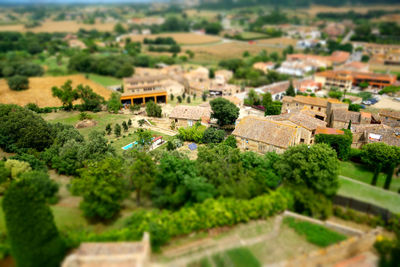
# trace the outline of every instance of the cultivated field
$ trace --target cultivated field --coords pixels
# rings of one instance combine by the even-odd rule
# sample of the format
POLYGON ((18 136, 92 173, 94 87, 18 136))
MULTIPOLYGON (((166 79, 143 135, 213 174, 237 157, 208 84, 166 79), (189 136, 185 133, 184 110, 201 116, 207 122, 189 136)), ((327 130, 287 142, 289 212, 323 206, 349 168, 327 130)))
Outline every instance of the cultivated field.
POLYGON ((95 29, 99 31, 113 31, 115 23, 97 23, 92 25, 80 23, 76 21, 58 21, 46 20, 40 26, 32 28, 25 28, 23 24, 5 25, 0 25, 0 31, 33 32, 37 33, 40 32, 78 32, 80 28, 87 30, 91 30, 95 29))
POLYGON ((131 36, 130 39, 135 42, 142 42, 145 38, 154 39, 158 37, 171 37, 178 43, 184 45, 203 44, 219 42, 222 39, 217 36, 207 35, 198 34, 194 33, 163 33, 163 34, 141 35, 131 36))
POLYGON ((283 49, 282 48, 272 47, 264 46, 266 45, 249 44, 245 42, 229 42, 231 43, 226 43, 204 46, 193 46, 183 47, 183 51, 189 49, 195 52, 195 61, 201 62, 205 62, 209 63, 216 62, 223 59, 237 58, 242 56, 243 52, 247 51, 251 54, 256 54, 262 51, 262 50, 266 50, 268 53, 275 52, 281 53, 283 49))
POLYGON ((279 38, 274 38, 257 40, 256 43, 258 44, 275 45, 287 46, 291 45, 294 46, 297 44, 297 40, 290 38, 283 37, 279 38))
POLYGON ((218 12, 209 10, 205 10, 189 9, 191 10, 186 10, 185 13, 186 13, 188 17, 199 17, 209 19, 215 19, 218 14, 218 12))
POLYGON ((0 103, 9 104, 17 104, 23 106, 29 103, 34 103, 41 107, 52 107, 61 106, 62 104, 59 99, 52 96, 51 88, 54 86, 61 86, 68 80, 72 80, 72 85, 76 86, 80 84, 91 86, 92 90, 106 99, 108 99, 112 92, 99 84, 87 79, 81 75, 69 75, 71 76, 47 77, 35 77, 29 79, 29 89, 22 91, 13 91, 9 89, 6 79, 0 79, 0 103))
POLYGON ((394 5, 374 5, 352 6, 347 6, 335 7, 327 6, 313 5, 305 10, 303 9, 301 10, 307 12, 311 15, 316 15, 317 13, 324 12, 347 12, 352 10, 361 13, 366 13, 370 10, 387 10, 400 9, 400 4, 396 4, 394 5))

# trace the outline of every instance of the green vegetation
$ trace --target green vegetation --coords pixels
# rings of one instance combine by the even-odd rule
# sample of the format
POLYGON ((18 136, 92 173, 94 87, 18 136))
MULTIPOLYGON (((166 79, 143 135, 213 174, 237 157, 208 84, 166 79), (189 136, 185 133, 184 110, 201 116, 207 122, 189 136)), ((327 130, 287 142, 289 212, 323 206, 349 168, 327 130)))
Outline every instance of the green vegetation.
POLYGON ((104 76, 96 74, 88 74, 88 78, 93 81, 105 87, 111 86, 120 85, 122 84, 122 80, 109 76, 104 76))
POLYGON ((393 192, 388 191, 355 181, 339 177, 340 187, 338 193, 340 195, 353 198, 385 208, 386 208, 395 213, 400 213, 400 196, 393 192))
POLYGON ((307 241, 318 246, 322 247, 326 247, 344 240, 346 239, 346 236, 330 230, 322 226, 305 221, 301 221, 290 217, 286 217, 283 222, 287 224, 292 228, 299 234, 306 237, 307 241))
MULTIPOLYGON (((339 174, 346 177, 368 184, 371 184, 371 182, 373 178, 373 171, 367 168, 365 165, 348 161, 340 161, 340 163, 339 174)), ((398 178, 394 178, 391 185, 390 190, 397 193, 400 188, 400 179, 398 178)), ((383 187, 385 179, 385 175, 381 172, 378 177, 377 183, 377 187, 383 187)))
POLYGON ((193 267, 202 267, 215 266, 222 267, 226 266, 245 267, 257 267, 261 266, 260 262, 255 257, 249 249, 245 248, 237 248, 229 250, 213 255, 209 258, 204 258, 197 262, 190 263, 188 266, 193 267))

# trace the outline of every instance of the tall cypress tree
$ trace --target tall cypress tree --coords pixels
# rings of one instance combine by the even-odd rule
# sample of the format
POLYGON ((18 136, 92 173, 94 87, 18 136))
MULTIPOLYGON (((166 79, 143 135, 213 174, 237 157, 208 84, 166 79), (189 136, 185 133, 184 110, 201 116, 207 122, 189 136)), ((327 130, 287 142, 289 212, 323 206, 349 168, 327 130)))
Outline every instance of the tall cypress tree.
POLYGON ((292 96, 293 98, 296 94, 295 89, 294 89, 292 80, 290 80, 290 83, 288 89, 286 91, 286 95, 288 96, 292 96))
POLYGON ((45 198, 32 178, 24 178, 16 182, 12 183, 6 192, 3 201, 3 208, 5 215, 5 220, 11 246, 11 252, 16 262, 18 267, 33 267, 38 266, 47 267, 59 266, 64 256, 66 249, 64 242, 63 242, 55 225, 53 216, 50 209, 46 204, 45 198))

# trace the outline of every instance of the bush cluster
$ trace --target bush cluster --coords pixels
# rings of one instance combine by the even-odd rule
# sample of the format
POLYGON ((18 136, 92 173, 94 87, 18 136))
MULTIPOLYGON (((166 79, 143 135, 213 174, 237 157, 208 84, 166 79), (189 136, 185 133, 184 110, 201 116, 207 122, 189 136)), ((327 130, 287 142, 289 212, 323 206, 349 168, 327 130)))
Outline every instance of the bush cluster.
POLYGON ((292 199, 290 194, 282 188, 269 194, 263 195, 250 200, 242 200, 227 198, 209 199, 202 203, 196 204, 191 207, 185 207, 175 212, 155 210, 150 211, 146 210, 135 212, 128 220, 125 227, 121 229, 108 231, 101 234, 76 232, 72 232, 68 233, 69 240, 70 244, 75 246, 81 242, 118 241, 127 241, 140 240, 145 232, 150 232, 152 248, 156 250, 162 245, 166 243, 173 237, 189 234, 196 231, 206 230, 217 227, 230 226, 240 223, 244 223, 251 220, 267 218, 283 211, 292 206, 292 199))

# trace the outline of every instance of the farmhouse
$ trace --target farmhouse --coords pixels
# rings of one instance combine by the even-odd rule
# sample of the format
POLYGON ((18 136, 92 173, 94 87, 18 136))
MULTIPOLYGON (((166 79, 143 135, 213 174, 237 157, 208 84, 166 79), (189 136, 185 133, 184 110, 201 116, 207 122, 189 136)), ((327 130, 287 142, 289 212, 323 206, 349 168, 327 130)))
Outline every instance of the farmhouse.
POLYGON ((176 80, 167 75, 159 75, 139 76, 137 75, 131 78, 126 78, 123 80, 124 84, 124 88, 125 92, 121 95, 121 103, 130 105, 135 104, 144 104, 149 101, 153 101, 157 103, 167 103, 167 94, 173 94, 178 95, 183 93, 185 89, 184 85, 176 80))
POLYGON ((300 143, 301 137, 301 128, 291 122, 279 122, 264 118, 252 116, 247 116, 240 120, 232 134, 236 139, 238 146, 241 150, 248 150, 260 153, 273 152, 282 153, 289 147, 300 143))
POLYGON ((265 73, 267 73, 269 71, 274 69, 275 65, 275 63, 273 62, 257 62, 253 64, 253 68, 259 70, 260 70, 265 73))
POLYGON ((310 144, 314 144, 314 137, 317 129, 320 128, 320 129, 325 128, 327 123, 321 120, 311 116, 306 112, 300 111, 299 112, 280 114, 282 115, 268 116, 266 118, 271 120, 283 122, 290 122, 296 125, 301 128, 300 143, 310 144))
POLYGON ((210 120, 211 116, 211 109, 206 107, 192 106, 179 105, 174 108, 169 116, 169 117, 171 124, 175 124, 175 127, 188 127, 193 126, 196 122, 207 123, 207 125, 210 120))

